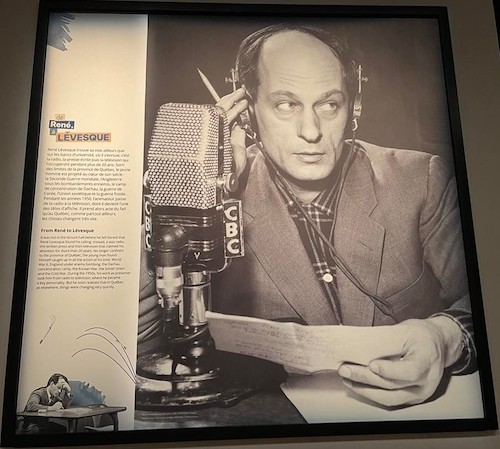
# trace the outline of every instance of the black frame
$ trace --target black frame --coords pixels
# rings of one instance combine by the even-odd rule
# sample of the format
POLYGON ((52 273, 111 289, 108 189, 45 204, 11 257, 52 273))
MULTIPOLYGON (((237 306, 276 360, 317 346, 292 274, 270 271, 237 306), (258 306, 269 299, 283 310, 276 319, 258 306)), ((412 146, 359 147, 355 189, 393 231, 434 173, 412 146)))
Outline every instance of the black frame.
POLYGON ((300 5, 268 5, 137 2, 42 0, 40 4, 36 42, 27 145, 19 235, 28 237, 19 240, 16 267, 6 376, 2 431, 2 446, 58 446, 69 445, 208 440, 258 438, 306 437, 318 436, 465 431, 480 431, 498 428, 481 292, 466 170, 447 11, 445 7, 403 7, 300 5), (49 13, 67 11, 97 13, 158 13, 200 15, 206 14, 232 16, 246 15, 267 16, 278 16, 282 15, 308 17, 319 16, 369 18, 438 18, 440 35, 456 174, 459 190, 459 199, 471 296, 475 298, 472 307, 485 417, 483 419, 363 422, 295 425, 280 425, 237 427, 224 427, 224 437, 212 428, 202 428, 124 431, 109 433, 51 435, 15 435, 16 421, 17 383, 21 357, 22 332, 25 309, 29 254, 38 152, 43 82, 49 13))

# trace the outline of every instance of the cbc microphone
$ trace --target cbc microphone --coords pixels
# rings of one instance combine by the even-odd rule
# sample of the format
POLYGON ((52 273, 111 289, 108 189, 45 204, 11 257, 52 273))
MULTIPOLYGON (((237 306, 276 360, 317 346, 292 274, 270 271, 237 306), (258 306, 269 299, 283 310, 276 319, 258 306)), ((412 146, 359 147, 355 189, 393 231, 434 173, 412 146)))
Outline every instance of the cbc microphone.
POLYGON ((232 153, 229 128, 224 110, 216 106, 169 103, 159 107, 147 156, 147 172, 150 194, 145 196, 145 244, 147 250, 152 251, 157 277, 157 290, 161 298, 177 306, 183 282, 182 274, 218 272, 226 266, 228 257, 239 256, 243 253, 241 234, 241 216, 239 207, 235 208, 234 201, 227 201, 228 192, 236 190, 237 183, 232 170, 232 153))
POLYGON ((168 103, 161 106, 157 114, 147 155, 147 174, 145 178, 149 192, 144 198, 144 211, 145 249, 150 251, 155 267, 158 302, 162 308, 160 337, 152 351, 145 351, 137 363, 137 372, 142 380, 136 394, 139 403, 149 406, 153 403, 158 405, 201 404, 215 401, 220 396, 219 369, 214 342, 209 331, 205 314, 211 303, 211 274, 227 267, 227 258, 243 256, 243 241, 241 235, 241 202, 229 199, 229 192, 236 190, 236 180, 232 172, 232 152, 229 128, 225 111, 217 106, 168 103))

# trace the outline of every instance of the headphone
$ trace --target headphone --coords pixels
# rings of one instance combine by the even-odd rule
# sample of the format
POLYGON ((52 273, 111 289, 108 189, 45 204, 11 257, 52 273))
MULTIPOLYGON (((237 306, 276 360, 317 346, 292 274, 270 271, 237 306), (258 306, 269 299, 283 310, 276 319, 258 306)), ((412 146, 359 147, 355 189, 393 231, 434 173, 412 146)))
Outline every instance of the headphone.
POLYGON ((356 68, 358 86, 358 90, 355 96, 353 104, 352 119, 352 131, 355 132, 359 126, 358 121, 360 118, 362 110, 362 83, 368 81, 368 77, 363 77, 362 72, 362 66, 359 64, 357 70, 356 68))

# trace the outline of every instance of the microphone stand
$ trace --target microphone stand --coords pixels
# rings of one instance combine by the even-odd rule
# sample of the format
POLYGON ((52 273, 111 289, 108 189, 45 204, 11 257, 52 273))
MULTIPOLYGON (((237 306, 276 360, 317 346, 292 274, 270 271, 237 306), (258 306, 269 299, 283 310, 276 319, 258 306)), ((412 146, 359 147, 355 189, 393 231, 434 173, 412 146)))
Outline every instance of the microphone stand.
POLYGON ((161 226, 153 235, 153 249, 157 291, 163 312, 162 321, 163 331, 162 344, 155 352, 139 356, 137 364, 138 383, 136 389, 136 401, 141 408, 170 407, 189 405, 200 405, 216 401, 220 395, 219 376, 220 371, 215 361, 215 344, 208 330, 205 312, 211 303, 210 272, 194 271, 183 273, 182 268, 188 245, 188 235, 181 225, 161 226))

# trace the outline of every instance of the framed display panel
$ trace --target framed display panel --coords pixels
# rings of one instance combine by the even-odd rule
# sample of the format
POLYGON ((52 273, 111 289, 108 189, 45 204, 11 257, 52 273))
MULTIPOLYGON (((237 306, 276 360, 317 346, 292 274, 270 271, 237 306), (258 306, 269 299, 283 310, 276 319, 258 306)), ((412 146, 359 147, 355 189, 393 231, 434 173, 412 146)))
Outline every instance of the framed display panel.
POLYGON ((362 434, 484 430, 498 428, 471 215, 446 8, 365 7, 41 1, 39 14, 2 429, 2 445, 29 446, 362 434))

